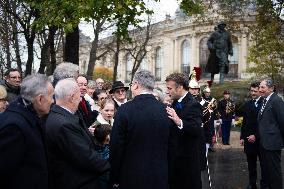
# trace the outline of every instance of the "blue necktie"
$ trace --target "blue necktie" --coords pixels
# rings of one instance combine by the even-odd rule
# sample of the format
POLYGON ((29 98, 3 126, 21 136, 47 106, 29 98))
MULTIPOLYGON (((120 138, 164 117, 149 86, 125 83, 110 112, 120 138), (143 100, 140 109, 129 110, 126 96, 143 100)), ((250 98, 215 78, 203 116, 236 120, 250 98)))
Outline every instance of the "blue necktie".
POLYGON ((183 108, 183 104, 181 102, 177 102, 175 106, 177 110, 178 109, 182 109, 183 108))

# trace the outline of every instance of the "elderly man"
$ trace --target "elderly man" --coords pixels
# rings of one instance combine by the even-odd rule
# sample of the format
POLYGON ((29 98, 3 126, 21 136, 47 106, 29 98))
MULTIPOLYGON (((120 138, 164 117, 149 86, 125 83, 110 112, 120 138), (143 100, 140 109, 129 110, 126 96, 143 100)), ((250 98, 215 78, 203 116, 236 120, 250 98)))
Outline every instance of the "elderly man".
POLYGON ((95 81, 97 85, 97 89, 102 89, 102 88, 104 84, 104 80, 101 78, 97 78, 95 81))
POLYGON ((68 78, 72 78, 77 79, 77 78, 79 74, 79 66, 75 64, 69 62, 66 62, 59 64, 54 71, 53 76, 53 86, 55 86, 58 81, 62 79, 68 78))
POLYGON ((273 80, 269 78, 262 80, 259 86, 259 91, 261 95, 264 99, 258 114, 257 120, 258 122, 258 130, 260 141, 260 155, 262 163, 262 167, 267 184, 269 189, 278 189, 282 188, 281 158, 281 151, 283 147, 284 127, 284 101, 273 91, 275 90, 273 80))
POLYGON ((58 82, 55 88, 55 95, 56 105, 53 106, 46 122, 46 127, 47 143, 51 172, 51 188, 71 189, 74 188, 96 188, 96 180, 99 175, 110 168, 109 163, 105 160, 99 159, 97 153, 95 152, 93 139, 89 132, 85 129, 84 122, 80 121, 79 117, 75 113, 81 100, 79 88, 75 80, 71 79, 63 79, 58 82))
POLYGON ((0 158, 0 175, 1 189, 16 189, 20 188, 39 189, 48 189, 48 172, 45 145, 43 139, 43 127, 41 123, 41 118, 49 113, 51 104, 53 103, 53 89, 52 85, 44 75, 37 74, 38 75, 27 76, 23 81, 21 87, 20 97, 9 105, 8 109, 2 114, 0 114, 0 120, 1 124, 0 129, 0 149, 1 153, 0 158))
POLYGON ((2 85, 0 85, 0 113, 2 113, 6 110, 8 103, 6 99, 7 99, 7 93, 6 88, 2 85))
POLYGON ((18 69, 10 68, 12 69, 8 69, 4 74, 4 81, 1 83, 0 84, 4 86, 6 88, 7 94, 7 100, 9 103, 16 99, 19 96, 20 92, 20 88, 22 79, 20 71, 18 69))
POLYGON ((150 72, 142 70, 136 73, 131 84, 131 90, 134 97, 132 101, 128 102, 119 108, 115 118, 114 124, 111 135, 110 148, 110 157, 112 169, 111 172, 111 182, 120 188, 127 189, 168 189, 168 148, 170 127, 174 126, 171 120, 169 119, 165 109, 165 105, 155 99, 152 93, 155 82, 155 78, 150 72))
POLYGON ((108 92, 113 95, 113 99, 115 102, 115 108, 117 109, 123 104, 127 102, 126 92, 129 88, 130 87, 125 87, 123 83, 120 81, 115 81, 112 86, 112 89, 108 92))
POLYGON ((81 102, 80 100, 78 111, 80 115, 81 119, 83 119, 88 127, 92 125, 92 123, 96 121, 96 118, 98 114, 99 113, 95 110, 92 111, 91 106, 91 105, 87 100, 85 96, 87 93, 87 89, 88 81, 87 77, 83 75, 79 75, 77 79, 77 83, 79 87, 80 91, 79 91, 81 98, 81 102))

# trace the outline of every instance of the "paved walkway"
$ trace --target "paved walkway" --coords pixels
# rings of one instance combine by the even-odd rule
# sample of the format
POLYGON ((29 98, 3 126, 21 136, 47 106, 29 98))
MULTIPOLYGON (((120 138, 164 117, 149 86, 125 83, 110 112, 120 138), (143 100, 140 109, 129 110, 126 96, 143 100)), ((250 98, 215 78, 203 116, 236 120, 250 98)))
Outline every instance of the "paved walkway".
MULTIPOLYGON (((248 182, 248 175, 246 157, 243 151, 243 147, 239 143, 239 135, 240 133, 236 131, 232 131, 230 141, 231 145, 225 145, 220 144, 215 146, 216 151, 214 153, 210 153, 208 158, 209 162, 209 167, 211 172, 212 188, 215 189, 246 189, 248 182)), ((282 171, 284 174, 284 156, 282 152, 282 171)), ((207 182, 203 184, 203 189, 209 189, 207 182)), ((260 178, 258 173, 258 182, 260 178)), ((283 179, 284 181, 284 176, 283 179)))

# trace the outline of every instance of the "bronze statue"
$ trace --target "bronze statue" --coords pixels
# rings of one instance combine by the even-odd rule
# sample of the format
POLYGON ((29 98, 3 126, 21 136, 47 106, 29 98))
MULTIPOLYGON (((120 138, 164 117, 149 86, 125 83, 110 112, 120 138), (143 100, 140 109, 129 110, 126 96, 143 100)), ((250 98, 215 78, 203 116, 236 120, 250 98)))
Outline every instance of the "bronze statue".
POLYGON ((232 44, 231 37, 230 33, 226 30, 225 31, 226 24, 224 21, 220 21, 214 29, 216 30, 212 33, 207 42, 207 45, 210 52, 209 58, 206 67, 206 71, 210 73, 211 73, 211 81, 213 82, 214 78, 214 74, 216 74, 220 73, 220 82, 218 83, 223 84, 224 82, 224 74, 227 74, 229 70, 229 67, 228 54, 232 56, 233 54, 232 44))

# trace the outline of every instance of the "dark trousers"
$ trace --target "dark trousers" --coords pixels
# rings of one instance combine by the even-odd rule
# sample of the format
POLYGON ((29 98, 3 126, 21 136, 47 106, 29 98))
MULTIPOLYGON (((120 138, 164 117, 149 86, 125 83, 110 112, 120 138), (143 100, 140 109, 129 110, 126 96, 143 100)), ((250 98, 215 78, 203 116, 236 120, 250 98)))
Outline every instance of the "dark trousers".
POLYGON ((282 189, 282 181, 281 162, 281 150, 268 150, 264 149, 262 145, 260 145, 260 152, 262 164, 263 172, 265 173, 264 177, 269 189, 282 189))
POLYGON ((222 132, 222 140, 223 144, 229 144, 230 134, 231 125, 232 121, 230 120, 222 120, 221 128, 222 132))
POLYGON ((257 156, 259 159, 261 170, 261 177, 260 184, 264 189, 266 186, 266 184, 264 176, 265 175, 264 171, 262 167, 263 167, 260 154, 258 153, 246 153, 248 166, 249 176, 249 185, 254 186, 256 185, 257 175, 257 156))

